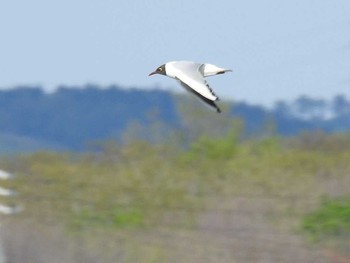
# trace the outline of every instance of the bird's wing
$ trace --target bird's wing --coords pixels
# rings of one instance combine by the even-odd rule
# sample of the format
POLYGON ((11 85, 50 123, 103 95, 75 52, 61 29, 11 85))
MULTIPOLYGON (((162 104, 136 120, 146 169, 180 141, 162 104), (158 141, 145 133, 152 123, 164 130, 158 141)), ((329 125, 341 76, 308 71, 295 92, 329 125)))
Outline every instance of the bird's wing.
POLYGON ((201 69, 202 64, 196 63, 180 63, 173 66, 176 71, 176 79, 180 81, 180 84, 191 91, 193 90, 195 94, 204 98, 210 101, 215 101, 219 99, 212 90, 204 78, 204 76, 200 69, 201 69))
POLYGON ((209 99, 205 97, 201 94, 199 93, 194 89, 179 79, 177 77, 176 79, 183 88, 184 86, 184 88, 198 97, 203 101, 209 105, 215 108, 218 113, 222 112, 221 111, 221 109, 216 105, 214 101, 209 99))

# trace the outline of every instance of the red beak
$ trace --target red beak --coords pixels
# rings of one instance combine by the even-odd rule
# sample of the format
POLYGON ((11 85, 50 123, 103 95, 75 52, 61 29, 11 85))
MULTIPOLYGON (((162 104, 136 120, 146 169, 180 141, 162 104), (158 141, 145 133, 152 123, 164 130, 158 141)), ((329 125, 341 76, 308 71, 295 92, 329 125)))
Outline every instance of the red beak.
POLYGON ((155 71, 153 72, 152 72, 147 76, 151 76, 158 73, 155 71))

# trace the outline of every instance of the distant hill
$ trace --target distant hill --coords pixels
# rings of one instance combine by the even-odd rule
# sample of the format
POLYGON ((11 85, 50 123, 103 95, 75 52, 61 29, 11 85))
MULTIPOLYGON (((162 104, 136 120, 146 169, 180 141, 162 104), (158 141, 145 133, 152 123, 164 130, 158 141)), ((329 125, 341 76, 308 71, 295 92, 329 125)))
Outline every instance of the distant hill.
MULTIPOLYGON (((50 149, 62 149, 79 150, 83 149, 87 142, 112 138, 120 138, 130 123, 137 123, 144 125, 157 121, 169 127, 182 129, 182 117, 179 110, 179 97, 165 91, 156 90, 124 89, 117 86, 104 87, 102 88, 96 85, 89 85, 82 87, 60 87, 53 93, 46 93, 39 87, 20 87, 8 90, 0 90, 0 153, 25 150, 50 149)), ((345 132, 350 131, 350 102, 343 96, 339 95, 329 101, 324 101, 303 96, 292 102, 277 102, 272 109, 243 102, 229 102, 227 111, 231 117, 240 118, 244 121, 246 135, 258 134, 268 123, 273 124, 275 132, 281 135, 293 135, 305 130, 322 130, 328 132, 345 132)))
POLYGON ((43 141, 66 148, 75 149, 81 149, 87 141, 120 136, 127 125, 130 121, 147 122, 147 114, 157 108, 162 108, 158 112, 158 117, 166 122, 175 123, 177 118, 174 102, 171 95, 162 91, 150 91, 128 90, 111 87, 104 89, 92 86, 88 86, 84 88, 68 88, 62 87, 52 94, 46 94, 39 88, 27 88, 23 87, 4 91, 0 91, 0 132, 22 137, 30 138, 34 141, 43 141))
POLYGON ((21 152, 31 152, 41 150, 56 150, 58 151, 67 150, 70 148, 60 145, 56 145, 50 142, 45 142, 41 140, 37 140, 30 138, 22 136, 18 136, 10 134, 4 134, 0 133, 0 154, 11 154, 21 152))

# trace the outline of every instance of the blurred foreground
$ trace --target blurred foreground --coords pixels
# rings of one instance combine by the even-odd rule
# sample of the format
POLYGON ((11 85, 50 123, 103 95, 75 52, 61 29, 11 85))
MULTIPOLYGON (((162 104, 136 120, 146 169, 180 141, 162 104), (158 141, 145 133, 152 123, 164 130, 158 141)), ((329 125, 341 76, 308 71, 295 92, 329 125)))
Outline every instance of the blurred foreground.
POLYGON ((3 182, 4 186, 17 190, 19 194, 15 201, 24 207, 23 212, 13 217, 3 218, 1 236, 8 262, 24 262, 28 263, 57 262, 251 262, 350 262, 350 137, 346 135, 326 135, 319 133, 306 134, 295 138, 283 139, 272 136, 263 136, 258 139, 240 139, 238 126, 234 125, 223 133, 210 136, 195 137, 183 144, 184 136, 179 136, 165 143, 152 143, 126 137, 124 145, 109 141, 97 144, 92 152, 82 154, 44 152, 0 158, 1 168, 16 173, 16 180, 3 182))

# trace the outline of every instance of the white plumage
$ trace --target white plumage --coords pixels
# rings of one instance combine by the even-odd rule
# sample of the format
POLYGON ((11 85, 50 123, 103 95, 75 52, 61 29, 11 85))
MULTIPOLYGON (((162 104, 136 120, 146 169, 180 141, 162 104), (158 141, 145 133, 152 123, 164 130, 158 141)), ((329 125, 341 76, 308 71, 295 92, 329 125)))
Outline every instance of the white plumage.
POLYGON ((211 64, 191 62, 192 61, 173 61, 162 65, 153 72, 148 75, 150 76, 156 74, 166 75, 167 76, 176 79, 179 83, 182 86, 189 91, 197 96, 205 102, 215 108, 216 108, 217 112, 221 112, 220 108, 216 105, 214 101, 220 100, 212 90, 205 79, 205 77, 221 74, 228 72, 233 70, 221 68, 211 64))

